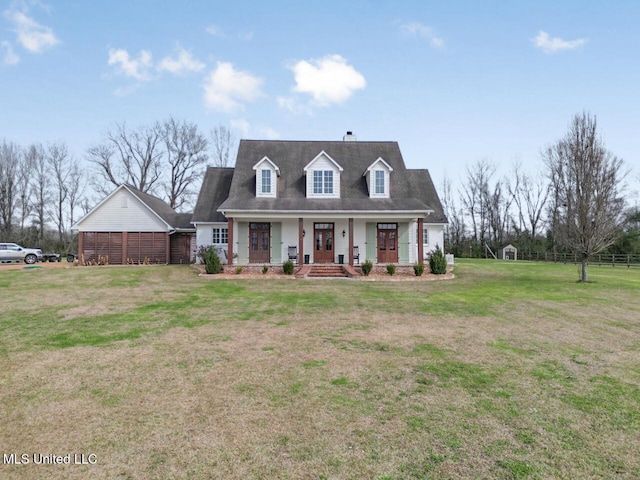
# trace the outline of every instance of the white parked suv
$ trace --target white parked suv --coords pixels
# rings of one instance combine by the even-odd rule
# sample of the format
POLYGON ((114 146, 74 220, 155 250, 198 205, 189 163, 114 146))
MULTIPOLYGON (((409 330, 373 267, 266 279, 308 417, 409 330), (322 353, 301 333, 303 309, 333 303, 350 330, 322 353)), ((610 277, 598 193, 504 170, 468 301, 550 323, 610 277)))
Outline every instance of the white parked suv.
POLYGON ((0 263, 3 263, 17 261, 23 261, 28 264, 33 264, 43 259, 43 255, 42 250, 38 249, 24 248, 14 243, 0 243, 0 263))

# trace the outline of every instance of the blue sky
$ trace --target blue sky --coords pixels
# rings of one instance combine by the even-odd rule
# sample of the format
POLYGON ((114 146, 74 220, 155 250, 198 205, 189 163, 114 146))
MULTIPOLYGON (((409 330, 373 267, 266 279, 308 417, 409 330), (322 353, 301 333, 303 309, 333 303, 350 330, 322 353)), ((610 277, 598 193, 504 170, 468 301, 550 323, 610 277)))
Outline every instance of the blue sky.
POLYGON ((234 127, 238 137, 295 140, 338 140, 350 129, 362 140, 397 140, 409 168, 428 168, 439 185, 445 175, 457 181, 467 165, 486 157, 506 170, 516 157, 533 171, 541 170, 540 150, 563 135, 572 116, 585 110, 596 115, 607 147, 627 163, 636 179, 640 171, 640 34, 640 2, 634 1, 406 1, 366 0, 310 2, 304 1, 165 1, 137 0, 100 2, 23 0, 0 2, 0 137, 20 143, 66 141, 77 158, 117 121, 134 127, 172 116, 197 123, 205 133, 220 123, 234 127))

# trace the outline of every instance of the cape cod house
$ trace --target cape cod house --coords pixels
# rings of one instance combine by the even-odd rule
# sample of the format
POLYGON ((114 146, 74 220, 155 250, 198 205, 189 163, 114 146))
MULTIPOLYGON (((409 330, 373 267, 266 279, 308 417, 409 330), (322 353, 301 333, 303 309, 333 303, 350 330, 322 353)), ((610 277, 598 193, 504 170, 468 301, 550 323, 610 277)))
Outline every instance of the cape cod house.
POLYGON ((375 263, 412 264, 423 259, 438 246, 443 246, 443 228, 447 220, 428 171, 423 169, 407 169, 397 142, 360 142, 349 131, 342 141, 295 141, 241 140, 235 168, 208 168, 191 221, 196 229, 197 245, 215 245, 225 261, 240 265, 255 264, 280 264, 290 258, 298 264, 345 263, 353 265, 368 259, 375 263))
POLYGON ((194 259, 197 246, 215 245, 224 263, 242 265, 281 264, 289 258, 298 264, 358 264, 368 259, 377 264, 397 263, 409 265, 422 260, 439 245, 443 246, 443 228, 447 221, 428 170, 407 169, 397 142, 359 142, 349 131, 342 141, 287 141, 241 140, 234 168, 207 168, 194 213, 177 213, 159 198, 127 185, 119 186, 72 227, 78 234, 78 254, 87 262, 106 256, 111 264, 140 263, 188 263, 194 259))

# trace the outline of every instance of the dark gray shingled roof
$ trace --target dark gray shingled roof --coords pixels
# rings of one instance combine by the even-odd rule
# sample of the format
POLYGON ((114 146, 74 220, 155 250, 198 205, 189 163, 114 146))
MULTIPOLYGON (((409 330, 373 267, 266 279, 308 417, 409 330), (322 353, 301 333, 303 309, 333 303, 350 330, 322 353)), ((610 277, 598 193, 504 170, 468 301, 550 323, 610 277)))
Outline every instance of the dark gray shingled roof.
POLYGON ((414 191, 418 193, 420 199, 434 211, 424 219, 425 223, 448 223, 444 210, 428 170, 424 169, 412 169, 407 170, 414 191))
POLYGON ((234 172, 234 168, 208 167, 206 171, 191 221, 192 223, 213 222, 226 222, 227 220, 222 213, 217 211, 221 204, 227 199, 234 172))
POLYGON ((192 213, 178 213, 173 209, 163 200, 150 194, 144 192, 128 184, 125 187, 129 190, 169 225, 175 229, 193 229, 193 225, 191 225, 192 213))
POLYGON ((427 170, 407 170, 397 142, 291 141, 241 140, 236 165, 230 186, 228 198, 220 205, 219 210, 302 211, 334 210, 351 211, 440 211, 439 216, 443 218, 441 206, 427 170), (341 174, 340 199, 306 199, 306 183, 303 168, 323 150, 345 170, 341 174), (370 165, 381 156, 393 169, 390 178, 390 198, 369 198, 366 181, 363 174, 370 165), (255 198, 256 173, 252 167, 266 156, 279 167, 281 174, 277 179, 277 198, 255 198))

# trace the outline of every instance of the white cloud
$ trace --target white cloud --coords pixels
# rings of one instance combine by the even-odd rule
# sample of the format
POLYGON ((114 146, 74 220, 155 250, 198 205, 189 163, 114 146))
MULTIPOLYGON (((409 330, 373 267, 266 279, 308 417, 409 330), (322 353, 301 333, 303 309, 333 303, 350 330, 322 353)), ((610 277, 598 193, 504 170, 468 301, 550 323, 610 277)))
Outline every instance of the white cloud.
POLYGON ((295 114, 304 114, 313 115, 313 111, 309 105, 298 102, 297 99, 291 96, 287 97, 280 96, 275 99, 279 107, 289 111, 295 114))
POLYGON ((246 119, 232 119, 230 123, 232 128, 241 132, 241 138, 255 138, 271 140, 276 140, 280 138, 280 134, 275 130, 269 127, 263 126, 259 126, 253 127, 246 119))
POLYGON ((247 42, 252 40, 254 36, 254 31, 241 32, 236 34, 231 34, 227 35, 222 29, 222 28, 216 25, 209 25, 205 30, 209 35, 220 38, 227 39, 232 39, 236 36, 239 40, 247 42))
POLYGON ((261 95, 260 87, 262 83, 262 79, 247 72, 236 70, 232 64, 227 62, 218 62, 216 69, 212 71, 210 75, 206 77, 205 82, 203 86, 205 103, 206 107, 218 111, 230 112, 242 107, 241 102, 245 102, 253 100, 261 95))
POLYGON ((547 54, 565 50, 572 50, 583 46, 587 41, 587 39, 565 40, 558 37, 550 37, 549 34, 543 31, 539 31, 538 35, 531 40, 535 47, 547 54))
POLYGON ((224 37, 224 33, 222 31, 219 26, 213 25, 211 25, 206 28, 206 32, 211 35, 215 37, 224 37))
POLYGON ((17 42, 21 44, 23 48, 32 53, 42 53, 46 50, 52 48, 61 42, 55 35, 50 27, 43 26, 22 12, 16 11, 5 11, 5 16, 13 25, 13 29, 17 36, 17 42))
POLYGON ((0 45, 5 49, 5 53, 3 57, 2 64, 7 66, 14 65, 20 62, 20 57, 15 53, 11 44, 6 41, 2 41, 0 45))
POLYGON ((199 72, 205 68, 205 64, 194 58, 190 52, 182 48, 178 47, 177 50, 177 58, 173 58, 168 56, 161 60, 157 67, 158 71, 167 71, 175 75, 184 75, 191 72, 199 72))
POLYGON ((146 81, 150 79, 148 71, 152 65, 152 56, 150 52, 143 49, 137 59, 131 58, 128 52, 123 49, 110 49, 109 52, 108 64, 111 66, 115 66, 124 75, 139 81, 146 81))
POLYGON ((309 62, 301 60, 289 68, 293 71, 296 83, 294 91, 312 95, 314 103, 320 106, 328 106, 332 104, 341 104, 350 98, 356 90, 365 88, 366 82, 364 77, 340 55, 335 54, 325 56, 319 59, 313 59, 309 62))
POLYGON ((430 45, 434 48, 444 48, 444 41, 441 37, 437 36, 433 28, 422 24, 418 22, 412 22, 408 23, 402 24, 400 26, 401 31, 411 38, 424 38, 429 40, 430 45))
POLYGON ((230 122, 231 128, 241 131, 241 138, 249 138, 249 134, 251 127, 250 123, 244 119, 232 119, 230 122))

